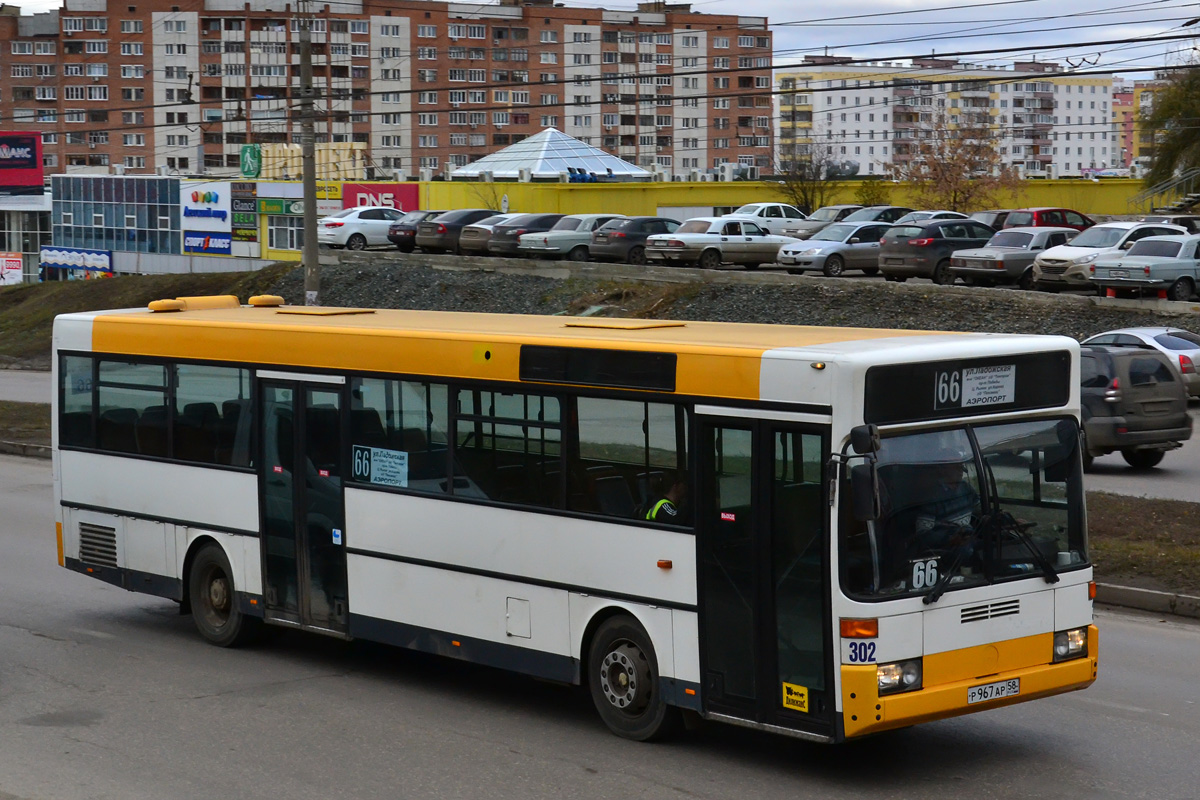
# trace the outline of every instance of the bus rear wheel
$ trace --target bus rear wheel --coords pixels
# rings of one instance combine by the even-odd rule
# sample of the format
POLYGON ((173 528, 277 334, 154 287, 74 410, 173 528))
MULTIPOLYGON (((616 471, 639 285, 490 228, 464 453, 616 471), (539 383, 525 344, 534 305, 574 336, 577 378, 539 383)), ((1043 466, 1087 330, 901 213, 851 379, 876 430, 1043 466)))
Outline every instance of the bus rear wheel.
POLYGON ((217 544, 207 544, 195 555, 189 575, 189 598, 194 622, 201 636, 212 644, 223 647, 234 646, 248 642, 257 631, 261 623, 257 619, 245 617, 238 607, 231 569, 223 550, 217 544))
POLYGON ((681 720, 679 709, 666 705, 659 683, 659 672, 653 647, 648 636, 637 622, 629 616, 619 615, 604 621, 597 630, 592 640, 588 660, 588 685, 594 704, 607 727, 618 736, 637 741, 648 741, 664 737, 675 731, 681 720))

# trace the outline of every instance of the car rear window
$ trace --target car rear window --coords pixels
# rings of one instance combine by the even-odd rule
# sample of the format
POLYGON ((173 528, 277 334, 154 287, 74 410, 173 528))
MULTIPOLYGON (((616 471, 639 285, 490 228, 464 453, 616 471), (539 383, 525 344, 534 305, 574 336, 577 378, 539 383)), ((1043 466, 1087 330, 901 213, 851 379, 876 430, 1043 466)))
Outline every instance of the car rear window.
POLYGON ((1081 370, 1081 386, 1085 388, 1100 388, 1107 387, 1110 380, 1104 367, 1097 358, 1084 354, 1081 358, 1080 364, 1081 370))
POLYGON ((568 216, 559 220, 551 229, 553 231, 574 231, 578 230, 583 221, 580 217, 568 216))
POLYGON ((1168 333, 1160 334, 1154 337, 1155 341, 1170 350, 1192 350, 1200 348, 1200 337, 1193 333, 1185 331, 1176 331, 1168 333))
POLYGON ((691 220, 685 222, 677 229, 676 233, 706 233, 710 231, 711 222, 704 220, 691 220))
POLYGON ((1008 247, 1026 249, 1033 238, 1033 234, 1024 232, 1005 231, 995 234, 989 241, 987 246, 994 247, 1008 247))
POLYGON ((1149 385, 1157 383, 1174 383, 1174 377, 1169 366, 1160 359, 1137 357, 1131 360, 1129 368, 1130 382, 1135 386, 1149 385))
POLYGON ((892 241, 918 236, 924 231, 924 227, 917 225, 897 225, 889 229, 886 233, 883 238, 892 241))
POLYGON ((439 222, 446 222, 455 223, 463 221, 477 214, 476 209, 462 209, 444 213, 437 218, 439 222))
POLYGON ((1034 215, 1030 212, 1012 212, 1007 218, 1005 224, 1009 227, 1019 227, 1032 225, 1034 220, 1034 215))
POLYGON ((1145 256, 1174 257, 1178 255, 1182 244, 1178 242, 1163 241, 1143 240, 1135 243, 1128 253, 1131 256, 1145 256))
POLYGON ((632 224, 636 223, 640 225, 640 221, 632 219, 614 219, 604 224, 599 230, 621 230, 632 224))

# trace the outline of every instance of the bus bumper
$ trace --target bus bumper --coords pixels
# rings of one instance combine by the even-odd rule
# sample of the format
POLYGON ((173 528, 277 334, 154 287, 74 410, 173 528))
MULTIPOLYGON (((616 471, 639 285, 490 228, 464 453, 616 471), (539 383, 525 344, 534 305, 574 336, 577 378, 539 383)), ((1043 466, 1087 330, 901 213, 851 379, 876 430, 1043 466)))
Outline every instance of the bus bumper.
POLYGON ((1085 688, 1096 680, 1098 660, 1098 629, 1093 625, 1088 628, 1088 656, 1059 663, 1046 663, 1052 648, 1052 633, 940 654, 924 659, 924 689, 879 697, 876 666, 841 666, 843 732, 847 739, 926 722, 985 710, 1085 688), (1020 678, 1020 694, 971 704, 967 700, 969 687, 1020 678), (1034 653, 1039 653, 1042 663, 995 671, 981 669, 967 677, 958 673, 989 664, 1004 666, 1009 663, 1024 661, 1034 653))

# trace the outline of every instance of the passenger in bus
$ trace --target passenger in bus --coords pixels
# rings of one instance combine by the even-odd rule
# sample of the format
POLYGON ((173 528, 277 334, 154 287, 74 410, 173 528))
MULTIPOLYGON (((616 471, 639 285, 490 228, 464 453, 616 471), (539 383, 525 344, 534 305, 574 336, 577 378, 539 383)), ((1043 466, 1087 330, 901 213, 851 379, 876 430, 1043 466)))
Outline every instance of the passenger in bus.
POLYGON ((677 473, 673 478, 669 488, 660 498, 651 503, 645 514, 645 520, 675 525, 685 525, 690 523, 689 508, 687 504, 688 486, 686 473, 677 473))

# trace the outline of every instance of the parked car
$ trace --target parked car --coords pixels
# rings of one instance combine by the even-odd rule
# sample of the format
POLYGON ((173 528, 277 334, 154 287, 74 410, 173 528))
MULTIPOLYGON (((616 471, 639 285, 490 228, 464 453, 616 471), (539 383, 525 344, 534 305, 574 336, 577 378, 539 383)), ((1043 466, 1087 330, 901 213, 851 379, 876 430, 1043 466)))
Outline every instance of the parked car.
POLYGON ((1139 221, 1149 223, 1163 223, 1177 225, 1184 227, 1190 234, 1200 234, 1200 215, 1188 214, 1161 214, 1144 216, 1139 221))
POLYGON ((881 238, 890 226, 882 223, 857 223, 844 222, 831 225, 815 234, 807 240, 785 245, 779 251, 778 262, 786 266, 790 274, 800 274, 807 270, 819 270, 827 276, 834 277, 841 275, 847 269, 858 269, 869 275, 877 274, 881 238))
POLYGON ((1138 296, 1148 290, 1175 301, 1186 301, 1193 297, 1200 282, 1200 256, 1197 252, 1200 235, 1154 236, 1141 239, 1122 255, 1097 259, 1090 267, 1090 279, 1093 285, 1108 290, 1109 295, 1131 290, 1138 296))
POLYGON ((1136 469, 1149 469, 1159 464, 1168 450, 1177 448, 1192 435, 1192 419, 1189 414, 1184 386, 1165 356, 1153 349, 1088 344, 1081 347, 1081 405, 1084 441, 1083 453, 1084 465, 1087 469, 1095 457, 1118 451, 1129 465, 1136 469))
POLYGON ((485 209, 459 209, 444 213, 435 219, 425 220, 419 224, 415 240, 418 247, 427 252, 435 253, 446 252, 459 253, 459 238, 463 227, 496 214, 495 210, 485 209))
POLYGON ((1037 207, 1010 211, 1004 222, 1004 228, 1017 227, 1067 227, 1082 231, 1096 224, 1092 219, 1078 212, 1068 209, 1059 208, 1037 207))
POLYGON ((1033 262, 1038 254, 1048 248, 1066 243, 1079 232, 1074 229, 1042 227, 1000 229, 982 248, 956 251, 951 256, 951 271, 955 276, 963 278, 965 283, 977 285, 1016 284, 1027 291, 1033 288, 1033 262))
POLYGON ((1007 218, 1011 210, 1006 209, 975 212, 969 215, 970 218, 989 226, 998 231, 1004 227, 1007 218))
POLYGON ((903 224, 928 220, 933 219, 965 219, 969 216, 959 212, 948 210, 927 210, 925 211, 913 211, 897 219, 894 224, 903 224))
POLYGON ((779 203, 754 203, 741 206, 727 216, 749 217, 761 227, 770 233, 784 235, 784 228, 798 221, 807 219, 806 215, 791 205, 779 203))
POLYGON ((519 252, 532 257, 551 258, 567 258, 574 261, 588 261, 590 256, 589 248, 592 232, 607 222, 625 216, 617 214, 581 214, 562 217, 551 229, 543 233, 530 233, 519 236, 519 252))
POLYGON ((522 215, 521 213, 504 213, 490 216, 470 225, 464 226, 460 233, 459 242, 460 253, 487 253, 487 245, 492 235, 494 227, 522 215))
POLYGON ((723 263, 741 264, 747 269, 755 269, 762 263, 774 263, 782 245, 800 241, 794 238, 772 234, 750 219, 727 216, 723 217, 700 217, 687 220, 670 234, 652 235, 646 239, 645 252, 647 260, 680 265, 696 265, 705 269, 714 269, 723 263))
POLYGON ((645 244, 648 237, 655 234, 674 233, 680 224, 677 220, 661 217, 644 216, 611 220, 593 232, 589 248, 591 256, 595 259, 605 261, 622 261, 632 264, 646 264, 645 244))
POLYGON ((1067 244, 1054 247, 1040 253, 1034 261, 1033 276, 1035 287, 1044 291, 1053 291, 1070 288, 1093 288, 1090 282, 1090 267, 1098 258, 1120 253, 1132 247, 1133 243, 1145 237, 1187 233, 1182 227, 1132 222, 1111 222, 1093 226, 1078 235, 1067 244))
POLYGON ((487 245, 489 254, 495 255, 514 256, 519 254, 520 236, 529 233, 545 232, 549 230, 565 215, 559 214, 534 213, 522 215, 495 226, 487 245))
POLYGON ((1085 339, 1082 344, 1149 348, 1154 348, 1165 355, 1181 377, 1190 397, 1200 397, 1200 373, 1196 370, 1200 362, 1200 335, 1184 329, 1165 327, 1139 327, 1107 331, 1085 339))
POLYGON ((906 207, 883 205, 863 207, 849 214, 843 220, 847 222, 880 222, 895 223, 898 219, 915 210, 906 207))
POLYGON ((421 222, 438 216, 446 212, 439 210, 418 210, 405 213, 401 218, 392 222, 389 226, 387 238, 403 252, 412 252, 415 248, 415 239, 417 227, 421 222))
POLYGON ((951 256, 956 251, 982 247, 991 239, 995 232, 992 228, 970 219, 950 219, 891 226, 881 239, 879 266, 887 280, 903 282, 910 277, 927 277, 939 284, 952 284, 955 278, 951 270, 951 256))
POLYGON ((390 244, 388 234, 391 223, 401 218, 404 213, 394 208, 388 207, 360 206, 344 210, 318 220, 318 243, 330 247, 360 250, 370 246, 380 246, 390 244))
POLYGON ((862 205, 832 205, 819 208, 811 214, 804 220, 791 222, 784 226, 784 235, 792 236, 803 239, 809 238, 818 231, 829 225, 842 220, 850 214, 862 208, 862 205))

